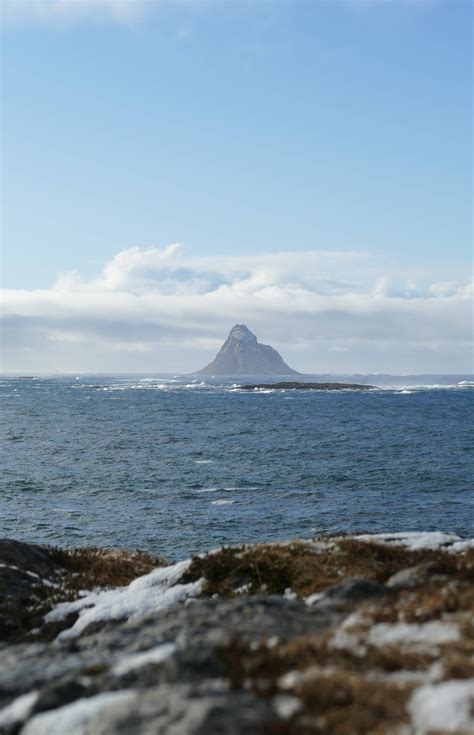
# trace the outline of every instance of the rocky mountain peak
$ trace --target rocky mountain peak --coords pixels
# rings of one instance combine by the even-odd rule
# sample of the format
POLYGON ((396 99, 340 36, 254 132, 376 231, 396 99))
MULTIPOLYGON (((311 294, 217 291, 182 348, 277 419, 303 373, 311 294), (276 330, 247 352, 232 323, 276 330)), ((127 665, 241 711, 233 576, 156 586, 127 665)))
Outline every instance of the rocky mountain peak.
POLYGON ((229 376, 240 375, 287 375, 298 374, 295 370, 291 369, 283 360, 279 353, 273 347, 258 342, 257 338, 245 324, 236 324, 231 330, 227 338, 216 357, 211 363, 198 372, 202 374, 213 375, 225 375, 229 376))
POLYGON ((227 340, 240 341, 247 341, 255 343, 257 342, 257 338, 245 324, 236 324, 231 330, 228 336, 227 340))

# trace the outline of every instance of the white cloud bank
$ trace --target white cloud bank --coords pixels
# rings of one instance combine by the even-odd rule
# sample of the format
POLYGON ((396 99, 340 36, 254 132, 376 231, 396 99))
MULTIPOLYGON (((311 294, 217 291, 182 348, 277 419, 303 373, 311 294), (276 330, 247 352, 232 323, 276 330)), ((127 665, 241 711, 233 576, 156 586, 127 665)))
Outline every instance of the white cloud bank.
POLYGON ((308 372, 467 372, 471 371, 472 285, 459 280, 436 278, 428 273, 408 274, 399 269, 387 273, 369 254, 319 251, 267 253, 250 256, 189 256, 179 244, 160 249, 135 247, 120 252, 106 264, 96 278, 86 279, 76 272, 63 273, 49 290, 4 290, 2 328, 3 372, 56 371, 193 371, 210 360, 235 322, 246 322, 262 341, 275 345, 293 368, 308 372))

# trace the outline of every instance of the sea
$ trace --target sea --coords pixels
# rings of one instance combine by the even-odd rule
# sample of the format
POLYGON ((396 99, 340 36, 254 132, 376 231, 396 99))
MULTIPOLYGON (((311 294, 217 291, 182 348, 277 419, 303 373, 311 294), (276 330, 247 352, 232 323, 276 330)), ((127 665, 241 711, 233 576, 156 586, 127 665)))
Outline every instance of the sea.
POLYGON ((335 379, 376 385, 375 390, 334 392, 282 390, 244 391, 238 387, 246 382, 275 382, 275 378, 226 379, 168 375, 69 375, 0 377, 0 537, 64 547, 109 546, 146 550, 174 560, 227 544, 312 537, 319 534, 442 530, 467 535, 474 534, 473 421, 474 383, 471 376, 304 376, 304 381, 335 379))

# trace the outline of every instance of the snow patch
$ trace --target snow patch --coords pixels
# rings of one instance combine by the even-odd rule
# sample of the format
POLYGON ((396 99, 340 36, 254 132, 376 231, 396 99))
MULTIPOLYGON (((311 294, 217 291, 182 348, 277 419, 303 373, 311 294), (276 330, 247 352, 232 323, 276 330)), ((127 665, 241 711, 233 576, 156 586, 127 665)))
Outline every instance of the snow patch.
POLYGON ((91 592, 72 602, 60 603, 46 615, 45 622, 63 621, 70 613, 79 613, 79 617, 72 627, 60 633, 58 640, 66 640, 74 638, 83 632, 87 626, 93 623, 113 620, 136 619, 150 612, 165 609, 175 604, 183 602, 188 598, 198 596, 203 588, 204 580, 183 584, 177 584, 191 564, 191 560, 186 560, 176 564, 155 570, 134 580, 127 586, 110 590, 91 592))
POLYGON ((29 716, 38 698, 38 691, 34 691, 18 697, 6 707, 0 710, 0 728, 11 727, 23 723, 29 716))
MULTIPOLYGON (((337 548, 337 544, 332 540, 322 540, 318 539, 320 540, 315 540, 307 543, 311 545, 314 551, 318 553, 326 553, 333 550, 337 548)), ((312 528, 311 531, 315 531, 318 529, 312 528)))
POLYGON ((413 644, 430 645, 434 646, 460 640, 460 632, 458 626, 453 623, 438 621, 432 621, 419 624, 398 623, 394 624, 380 623, 373 625, 368 632, 367 642, 377 647, 396 645, 413 644))
POLYGON ((103 693, 90 698, 82 698, 72 703, 59 708, 36 715, 28 722, 22 731, 22 735, 71 735, 83 735, 87 732, 94 732, 91 728, 95 716, 107 709, 114 709, 119 705, 129 706, 136 698, 136 691, 120 691, 103 693))
POLYGON ((461 636, 458 626, 454 623, 441 621, 431 621, 419 624, 403 623, 378 623, 370 625, 369 621, 356 612, 348 616, 338 627, 332 637, 329 644, 332 648, 352 651, 356 655, 366 654, 367 644, 377 647, 394 646, 416 646, 431 647, 460 640, 461 636))
POLYGON ((360 614, 356 612, 349 615, 340 625, 336 630, 329 642, 329 647, 331 648, 350 651, 357 655, 365 653, 365 648, 360 645, 360 636, 355 630, 351 632, 351 630, 361 626, 365 622, 360 614))
POLYGON ((44 586, 51 587, 60 587, 60 584, 53 582, 46 578, 41 578, 39 574, 28 570, 24 570, 15 565, 0 563, 0 568, 8 569, 20 572, 21 574, 25 574, 41 582, 44 586))
POLYGON ((351 537, 361 541, 376 542, 386 544, 391 544, 405 547, 413 550, 426 549, 445 549, 449 551, 457 552, 474 547, 474 538, 464 539, 456 534, 437 531, 431 532, 402 532, 375 534, 368 534, 356 535, 351 537))
POLYGON ((134 670, 139 669, 147 665, 160 663, 167 659, 175 652, 176 648, 175 644, 169 643, 164 643, 148 650, 124 657, 116 663, 111 672, 118 677, 134 670))
POLYGON ((325 595, 322 593, 313 593, 306 597, 305 600, 306 605, 311 606, 322 599, 325 595))
POLYGON ((246 583, 234 589, 234 594, 245 594, 249 592, 251 588, 251 584, 250 583, 246 583))
POLYGON ((282 694, 274 697, 272 701, 274 709, 279 717, 285 720, 289 719, 302 708, 302 702, 296 697, 284 694, 282 694))
POLYGON ((434 732, 461 733, 474 732, 474 719, 473 715, 474 703, 474 680, 452 680, 438 684, 422 686, 415 691, 408 704, 408 709, 417 735, 434 732))

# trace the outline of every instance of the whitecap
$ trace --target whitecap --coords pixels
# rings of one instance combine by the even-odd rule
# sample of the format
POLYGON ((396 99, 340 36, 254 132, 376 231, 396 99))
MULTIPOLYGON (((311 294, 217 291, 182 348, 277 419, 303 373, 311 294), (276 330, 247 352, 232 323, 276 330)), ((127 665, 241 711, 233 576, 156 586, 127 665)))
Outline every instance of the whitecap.
POLYGON ((260 488, 256 487, 240 487, 234 486, 236 487, 223 487, 224 491, 242 491, 240 490, 248 491, 257 490, 260 488))
MULTIPOLYGON (((156 382, 157 378, 143 378, 138 382, 145 383, 152 383, 156 382)), ((164 378, 159 378, 160 381, 168 383, 172 382, 176 382, 175 380, 164 378)))
MULTIPOLYGON (((170 388, 169 384, 163 383, 155 383, 151 384, 145 385, 137 384, 139 385, 134 385, 128 386, 133 389, 150 390, 156 389, 161 390, 169 390, 170 388)), ((125 390, 127 387, 126 385, 125 390)))
POLYGON ((79 510, 72 508, 64 508, 56 507, 51 509, 52 512, 62 513, 79 514, 83 514, 79 510))
MULTIPOLYGON (((136 384, 118 385, 114 385, 97 388, 101 391, 112 392, 120 391, 137 390, 160 390, 169 391, 173 387, 168 384, 162 383, 152 383, 154 384, 146 383, 148 384, 134 383, 136 384)), ((97 387, 95 386, 86 386, 89 387, 97 387)))
POLYGON ((232 500, 222 499, 217 499, 219 500, 211 501, 211 504, 216 505, 220 505, 218 506, 225 505, 229 505, 234 503, 236 501, 232 500))
POLYGON ((202 460, 194 460, 194 463, 199 464, 207 464, 212 463, 215 461, 211 459, 204 459, 202 460))
POLYGON ((462 381, 455 384, 442 384, 438 383, 428 384, 411 384, 407 385, 393 384, 379 387, 377 390, 382 391, 395 391, 399 393, 409 391, 409 392, 418 391, 456 390, 474 387, 474 382, 466 381, 462 381))

